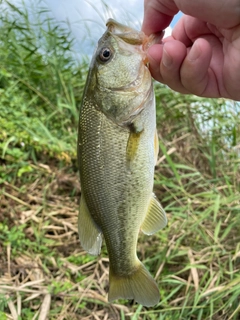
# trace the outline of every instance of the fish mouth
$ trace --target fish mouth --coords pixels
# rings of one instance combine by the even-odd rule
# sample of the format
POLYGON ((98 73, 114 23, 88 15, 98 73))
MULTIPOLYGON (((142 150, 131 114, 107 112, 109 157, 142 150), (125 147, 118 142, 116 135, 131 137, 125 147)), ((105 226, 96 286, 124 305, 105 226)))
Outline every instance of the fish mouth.
POLYGON ((113 19, 109 19, 106 23, 109 32, 123 40, 125 42, 134 45, 138 45, 142 46, 142 49, 145 54, 149 47, 153 45, 153 44, 162 43, 163 36, 165 31, 163 30, 157 33, 152 34, 149 36, 145 35, 145 33, 141 31, 137 31, 116 21, 113 19))
POLYGON ((139 45, 143 44, 143 43, 147 37, 142 31, 137 31, 116 21, 112 19, 109 19, 106 24, 107 27, 110 32, 116 36, 120 38, 125 42, 134 45, 139 45))

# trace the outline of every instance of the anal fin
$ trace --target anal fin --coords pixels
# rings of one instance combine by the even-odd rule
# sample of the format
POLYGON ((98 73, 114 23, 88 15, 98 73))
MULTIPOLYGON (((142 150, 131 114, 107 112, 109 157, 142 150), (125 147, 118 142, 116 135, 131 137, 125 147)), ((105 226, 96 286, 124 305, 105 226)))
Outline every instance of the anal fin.
POLYGON ((101 250, 102 240, 101 230, 99 229, 93 220, 87 206, 83 193, 82 193, 80 201, 80 206, 78 218, 78 227, 80 242, 84 250, 93 255, 99 255, 101 250))
POLYGON ((147 214, 143 223, 141 227, 141 229, 145 234, 150 235, 151 235, 163 228, 167 225, 167 219, 166 214, 164 210, 154 194, 153 195, 150 201, 147 214))

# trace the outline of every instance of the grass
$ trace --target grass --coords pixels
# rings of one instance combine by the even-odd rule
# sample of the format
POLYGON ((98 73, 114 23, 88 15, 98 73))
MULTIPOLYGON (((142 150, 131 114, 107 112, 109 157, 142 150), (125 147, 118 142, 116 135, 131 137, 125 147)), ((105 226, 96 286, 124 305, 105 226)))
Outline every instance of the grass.
POLYGON ((158 163, 155 172, 155 192, 167 211, 169 223, 165 229, 150 237, 139 234, 138 255, 158 281, 162 301, 155 307, 147 309, 130 301, 119 301, 114 304, 107 303, 108 279, 108 257, 104 246, 101 256, 96 258, 84 253, 79 243, 77 229, 77 215, 81 190, 76 165, 76 136, 79 106, 86 77, 87 66, 85 62, 77 64, 72 55, 74 43, 69 33, 50 18, 44 18, 46 13, 33 12, 36 16, 32 24, 24 7, 20 9, 5 1, 6 9, 0 13, 0 54, 1 58, 0 79, 0 252, 0 319, 51 319, 68 319, 185 320, 232 320, 238 320, 240 312, 240 161, 239 157, 240 109, 237 103, 221 99, 216 100, 180 95, 159 84, 155 86, 157 105, 157 119, 160 148, 158 163))

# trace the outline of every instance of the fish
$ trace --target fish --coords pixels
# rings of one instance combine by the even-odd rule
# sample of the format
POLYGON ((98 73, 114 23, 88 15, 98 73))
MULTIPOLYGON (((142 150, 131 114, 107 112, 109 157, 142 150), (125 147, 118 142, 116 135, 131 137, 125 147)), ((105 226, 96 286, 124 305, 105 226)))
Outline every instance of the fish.
POLYGON ((154 172, 159 147, 156 126, 156 120, 155 99, 152 78, 149 70, 146 51, 152 40, 142 32, 137 31, 110 18, 106 23, 107 29, 100 39, 90 64, 80 109, 78 135, 78 163, 80 176, 81 194, 78 221, 78 227, 80 242, 84 250, 93 255, 100 255, 102 243, 104 237, 109 257, 109 284, 108 301, 112 302, 117 299, 130 299, 147 307, 156 305, 160 299, 159 289, 156 282, 137 256, 137 243, 140 230, 147 235, 152 235, 167 225, 167 218, 164 210, 153 192, 154 172))

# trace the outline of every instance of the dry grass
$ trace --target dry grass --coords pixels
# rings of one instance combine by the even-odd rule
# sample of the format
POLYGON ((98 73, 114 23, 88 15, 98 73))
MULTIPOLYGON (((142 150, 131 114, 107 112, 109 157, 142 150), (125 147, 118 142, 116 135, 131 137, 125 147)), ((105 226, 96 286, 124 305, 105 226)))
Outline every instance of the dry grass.
MULTIPOLYGON (((238 291, 237 300, 239 304, 240 282, 240 246, 239 217, 235 214, 240 211, 239 196, 228 200, 221 194, 227 186, 216 188, 221 196, 220 203, 224 203, 230 209, 234 208, 238 211, 222 211, 218 204, 217 220, 203 210, 213 205, 217 198, 203 197, 209 187, 203 184, 204 178, 194 176, 190 179, 193 186, 198 181, 202 188, 190 192, 184 186, 179 195, 178 187, 174 190, 164 182, 156 185, 156 191, 161 198, 165 199, 169 207, 180 206, 179 214, 169 209, 169 226, 159 234, 151 237, 141 235, 138 250, 140 256, 151 270, 159 284, 162 300, 159 306, 151 310, 130 303, 112 304, 107 303, 108 279, 108 260, 104 249, 101 257, 97 258, 91 257, 82 250, 78 239, 77 226, 77 216, 80 193, 78 174, 69 168, 62 170, 52 165, 32 165, 33 170, 29 182, 23 185, 19 178, 14 185, 5 181, 1 186, 1 215, 0 222, 7 222, 9 232, 2 232, 5 236, 4 241, 0 243, 0 295, 7 319, 102 319, 169 319, 170 314, 176 319, 176 314, 180 315, 180 310, 195 310, 192 316, 178 318, 181 319, 198 319, 196 314, 207 307, 212 298, 215 304, 211 319, 234 319, 240 308, 228 305, 228 299, 238 291), (226 234, 230 222, 232 227, 226 234), (165 318, 159 315, 165 313, 165 318), (201 218, 199 211, 203 214, 201 218)), ((176 144, 189 137, 186 135, 181 139, 174 140, 166 155, 160 155, 156 175, 167 175, 171 173, 170 167, 163 169, 168 154, 173 154, 180 146, 176 144)))

